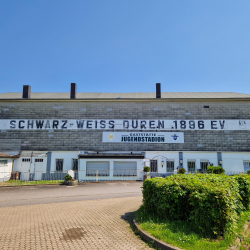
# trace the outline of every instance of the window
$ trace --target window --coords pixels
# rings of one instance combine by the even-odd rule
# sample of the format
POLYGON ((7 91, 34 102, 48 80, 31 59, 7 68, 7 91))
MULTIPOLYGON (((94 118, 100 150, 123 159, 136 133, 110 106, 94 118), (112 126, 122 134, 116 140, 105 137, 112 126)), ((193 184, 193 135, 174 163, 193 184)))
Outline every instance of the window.
POLYGON ((30 158, 22 158, 22 162, 30 162, 30 158))
POLYGON ((174 161, 167 161, 167 172, 174 172, 174 161))
POLYGON ((5 160, 0 160, 0 164, 7 165, 7 162, 9 161, 5 160))
POLYGON ((77 171, 78 171, 78 159, 73 159, 72 165, 73 163, 72 170, 77 171))
POLYGON ((244 171, 244 172, 248 172, 246 171, 250 170, 250 161, 243 161, 244 171))
POLYGON ((195 172, 195 161, 188 161, 188 172, 193 173, 195 172))
POLYGON ((158 163, 157 165, 157 160, 150 160, 150 172, 158 172, 158 166, 157 168, 158 163))
POLYGON ((114 161, 114 167, 113 176, 137 176, 137 164, 136 162, 118 161, 114 161))
POLYGON ((56 159, 56 171, 62 172, 63 170, 63 159, 56 159))
POLYGON ((107 160, 107 162, 103 161, 87 161, 86 164, 86 176, 109 176, 109 172, 110 164, 107 160))
POLYGON ((206 161, 201 161, 200 164, 200 170, 201 168, 203 172, 206 172, 207 170, 207 166, 208 168, 209 161, 208 160, 206 161))
POLYGON ((39 159, 37 158, 36 157, 35 162, 43 162, 43 159, 39 159))

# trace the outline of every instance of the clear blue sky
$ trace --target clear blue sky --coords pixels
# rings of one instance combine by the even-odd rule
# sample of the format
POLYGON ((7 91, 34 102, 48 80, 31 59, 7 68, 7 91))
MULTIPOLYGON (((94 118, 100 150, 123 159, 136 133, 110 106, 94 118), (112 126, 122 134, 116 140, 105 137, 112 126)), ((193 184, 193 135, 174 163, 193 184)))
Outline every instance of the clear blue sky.
POLYGON ((212 0, 205 1, 201 0, 97 0, 43 0, 1 0, 0 8, 0 92, 22 92, 22 85, 32 85, 32 92, 69 92, 71 82, 77 83, 77 92, 155 92, 155 83, 162 82, 162 92, 188 92, 192 91, 205 92, 209 91, 213 92, 222 91, 229 92, 250 93, 250 1, 222 0, 218 1, 212 0))

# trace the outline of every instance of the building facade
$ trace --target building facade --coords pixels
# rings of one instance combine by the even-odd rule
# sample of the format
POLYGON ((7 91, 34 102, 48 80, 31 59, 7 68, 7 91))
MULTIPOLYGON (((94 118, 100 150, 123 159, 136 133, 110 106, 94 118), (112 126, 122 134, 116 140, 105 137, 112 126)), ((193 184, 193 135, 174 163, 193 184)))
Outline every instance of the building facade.
POLYGON ((227 172, 243 172, 249 170, 250 158, 250 133, 250 95, 234 93, 161 93, 159 87, 155 93, 76 93, 76 84, 71 84, 71 93, 31 93, 30 86, 24 86, 23 93, 8 93, 0 94, 0 151, 4 152, 20 154, 20 158, 15 161, 14 171, 27 172, 27 179, 30 172, 41 172, 36 178, 50 178, 49 173, 64 173, 68 170, 78 171, 77 179, 89 179, 98 176, 99 180, 108 178, 116 180, 121 176, 125 176, 129 179, 142 179, 142 170, 145 165, 151 166, 151 173, 155 175, 173 173, 178 168, 184 167, 188 172, 193 172, 199 169, 205 170, 208 165, 222 165, 227 172))

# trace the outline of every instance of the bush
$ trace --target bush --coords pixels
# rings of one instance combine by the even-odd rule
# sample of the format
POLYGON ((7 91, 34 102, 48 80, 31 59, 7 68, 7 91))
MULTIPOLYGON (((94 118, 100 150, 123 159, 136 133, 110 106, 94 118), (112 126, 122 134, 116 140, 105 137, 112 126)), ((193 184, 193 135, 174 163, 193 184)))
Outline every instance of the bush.
POLYGON ((248 169, 247 174, 250 175, 250 170, 249 171, 248 169))
POLYGON ((250 201, 250 176, 249 176, 246 174, 239 174, 241 175, 236 175, 232 177, 232 178, 236 179, 239 185, 239 192, 242 199, 242 203, 245 209, 247 210, 249 209, 250 201))
POLYGON ((220 166, 208 166, 207 169, 207 173, 220 174, 225 173, 225 169, 224 169, 220 166))
POLYGON ((150 167, 146 166, 143 168, 144 173, 145 172, 150 172, 150 167))
POLYGON ((146 211, 162 219, 179 220, 188 220, 195 225, 195 230, 207 236, 214 237, 222 235, 226 232, 234 232, 238 217, 244 208, 241 201, 240 190, 238 179, 224 175, 207 174, 185 175, 179 175, 173 175, 166 178, 155 178, 150 180, 146 180, 143 184, 143 201, 146 211))
POLYGON ((72 181, 73 179, 71 175, 67 174, 66 174, 64 178, 66 182, 67 181, 72 181))
POLYGON ((186 169, 184 168, 180 168, 177 173, 180 174, 185 174, 186 173, 186 169))

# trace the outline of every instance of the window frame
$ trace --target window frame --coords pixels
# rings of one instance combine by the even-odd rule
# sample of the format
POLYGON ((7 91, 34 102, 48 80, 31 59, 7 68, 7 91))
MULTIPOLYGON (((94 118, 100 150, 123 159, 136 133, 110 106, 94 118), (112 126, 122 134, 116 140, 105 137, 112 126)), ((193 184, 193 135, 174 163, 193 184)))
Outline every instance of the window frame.
POLYGON ((167 160, 166 163, 166 168, 167 172, 170 172, 168 173, 174 172, 175 165, 175 161, 173 160, 167 160), (168 171, 168 162, 173 163, 173 171, 168 171))
POLYGON ((249 170, 250 170, 250 160, 243 160, 243 164, 244 172, 245 173, 249 170), (247 171, 245 168, 245 163, 249 164, 248 165, 248 169, 249 168, 247 171))
POLYGON ((7 165, 8 165, 8 160, 4 160, 0 159, 0 164, 7 165), (1 164, 1 162, 2 162, 2 163, 1 164))
POLYGON ((35 158, 35 162, 43 162, 43 158, 35 158))
POLYGON ((78 158, 72 158, 72 170, 74 171, 78 171, 79 169, 79 163, 78 158), (74 169, 74 161, 78 162, 77 163, 77 169, 74 169))
POLYGON ((55 167, 55 171, 58 172, 63 172, 64 163, 64 159, 59 158, 54 160, 56 161, 55 167), (57 167, 57 161, 58 161, 61 160, 62 162, 62 170, 58 170, 57 167))
POLYGON ((158 160, 153 159, 151 160, 150 161, 150 172, 153 173, 158 173, 158 160), (156 162, 156 171, 152 171, 151 164, 151 162, 156 162))
POLYGON ((201 170, 206 172, 207 171, 207 167, 208 167, 210 162, 208 161, 210 160, 200 160, 200 169, 203 169, 201 170), (207 163, 207 164, 205 171, 202 167, 202 163, 207 163))
POLYGON ((22 158, 22 162, 31 162, 31 158, 22 158))
POLYGON ((195 160, 189 159, 191 160, 187 160, 187 167, 188 173, 196 173, 196 168, 197 170, 196 164, 196 160, 195 160), (190 172, 189 167, 189 163, 194 163, 194 170, 191 170, 190 172))

